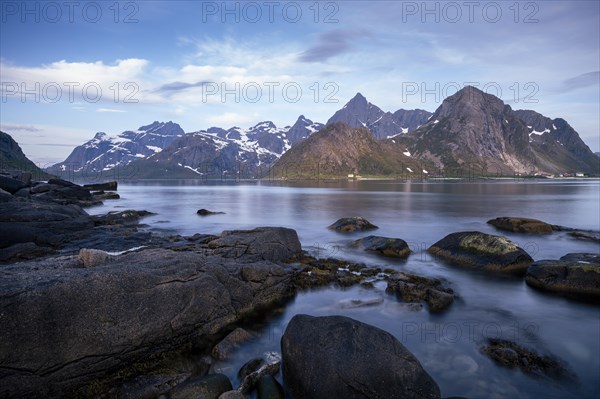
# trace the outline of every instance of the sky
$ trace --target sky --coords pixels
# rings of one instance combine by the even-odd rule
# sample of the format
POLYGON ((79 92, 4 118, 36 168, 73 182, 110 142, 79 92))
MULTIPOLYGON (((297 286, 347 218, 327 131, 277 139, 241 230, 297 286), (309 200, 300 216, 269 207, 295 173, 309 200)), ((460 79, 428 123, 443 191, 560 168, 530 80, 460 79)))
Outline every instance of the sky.
POLYGON ((267 119, 280 126, 292 125, 300 115, 323 123, 358 92, 385 111, 420 108, 433 112, 445 98, 468 84, 500 97, 514 109, 532 109, 551 118, 563 118, 571 124, 593 151, 600 151, 600 1, 593 1, 270 1, 0 1, 0 130, 11 134, 33 161, 43 167, 64 160, 76 145, 80 145, 100 131, 113 135, 158 121, 176 121, 187 133, 212 127, 249 127, 267 119))

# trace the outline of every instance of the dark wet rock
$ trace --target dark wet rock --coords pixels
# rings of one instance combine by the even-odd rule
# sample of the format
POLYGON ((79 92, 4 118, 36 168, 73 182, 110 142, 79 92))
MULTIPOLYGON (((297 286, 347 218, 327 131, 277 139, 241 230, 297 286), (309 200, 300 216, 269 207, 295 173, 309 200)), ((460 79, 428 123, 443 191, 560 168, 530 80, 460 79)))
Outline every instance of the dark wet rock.
POLYGON ((447 309, 452 303, 454 299, 454 294, 452 289, 444 287, 441 280, 437 279, 432 279, 403 273, 399 273, 389 277, 386 292, 396 294, 398 298, 406 302, 426 302, 431 312, 439 312, 447 309))
POLYGON ((76 205, 64 206, 48 203, 28 201, 17 201, 13 202, 0 203, 0 248, 4 248, 15 244, 31 242, 39 246, 57 246, 77 236, 77 232, 92 228, 93 224, 88 214, 76 205))
POLYGON ((24 171, 19 173, 18 178, 21 181, 25 184, 29 186, 31 184, 32 178, 33 177, 31 172, 28 172, 24 171))
POLYGON ((560 258, 560 260, 543 260, 534 262, 527 270, 525 278, 528 285, 540 289, 553 292, 565 294, 583 299, 587 297, 592 298, 600 299, 600 255, 592 253, 571 253, 560 258))
POLYGON ((242 344, 253 339, 253 335, 241 328, 237 328, 229 334, 214 347, 211 353, 215 359, 223 360, 229 358, 234 351, 242 344))
POLYGON ((588 240, 596 242, 600 242, 600 232, 592 231, 579 230, 575 230, 568 233, 570 235, 575 238, 580 239, 588 240))
POLYGON ((343 287, 347 287, 364 282, 365 279, 372 278, 383 272, 380 268, 372 268, 365 265, 331 258, 318 259, 307 255, 301 255, 293 259, 299 270, 294 278, 294 283, 297 287, 302 289, 326 286, 333 284, 343 287))
POLYGON ((13 201, 15 198, 13 195, 6 191, 1 188, 0 189, 0 203, 5 202, 13 201))
POLYGON ((25 187, 17 191, 14 195, 15 197, 28 199, 31 195, 29 187, 25 187))
POLYGON ((113 211, 106 214, 92 217, 93 221, 96 226, 105 225, 135 225, 139 223, 139 219, 147 216, 154 215, 154 213, 143 210, 139 211, 135 210, 127 210, 123 211, 113 211))
POLYGON ((210 374, 202 377, 193 377, 182 383, 177 385, 169 392, 168 397, 170 399, 217 399, 224 393, 232 390, 231 382, 228 377, 222 374, 210 374))
POLYGON ((120 199, 120 195, 119 194, 114 192, 96 191, 97 192, 92 192, 92 195, 95 199, 100 200, 109 200, 120 199))
POLYGON ((347 218, 341 218, 327 228, 341 232, 348 232, 363 231, 375 229, 379 227, 374 225, 367 220, 362 217, 351 217, 347 218))
POLYGON ((269 375, 265 375, 260 378, 257 384, 257 399, 284 399, 284 392, 282 387, 279 383, 273 376, 269 375))
MULTIPOLYGON (((61 186, 55 189, 51 187, 49 191, 46 191, 39 194, 35 194, 34 198, 39 201, 44 201, 53 202, 64 205, 73 204, 79 205, 84 207, 103 204, 101 201, 96 199, 92 196, 90 191, 80 186, 73 184, 69 186, 61 186)), ((32 188, 33 192, 39 186, 32 188)), ((49 186, 57 186, 58 185, 49 184, 49 186)))
POLYGON ((114 257, 100 267, 82 268, 77 256, 66 256, 3 266, 0 270, 0 304, 3 326, 0 330, 0 397, 20 398, 69 396, 71 390, 137 362, 144 361, 154 355, 179 348, 184 343, 205 340, 260 309, 281 304, 295 294, 291 280, 293 272, 280 265, 266 261, 240 263, 236 260, 192 252, 177 252, 161 249, 148 249, 114 257), (245 281, 242 268, 253 269, 265 277, 260 281, 245 281))
POLYGON ((205 216, 219 214, 224 214, 224 212, 215 211, 211 211, 206 209, 199 209, 197 212, 197 214, 201 216, 205 216))
POLYGON ((279 372, 281 364, 281 355, 276 352, 267 352, 265 355, 265 364, 263 365, 257 370, 249 374, 244 378, 240 384, 238 391, 247 394, 254 390, 258 382, 262 377, 267 376, 274 376, 279 372))
POLYGON ((247 376, 253 372, 259 369, 262 364, 264 363, 264 359, 261 357, 256 358, 252 359, 243 365, 238 372, 238 377, 242 380, 247 376))
POLYGON ((301 245, 295 230, 281 227, 259 227, 252 230, 240 230, 224 231, 219 238, 208 243, 209 248, 213 249, 215 254, 223 256, 227 258, 243 258, 246 260, 259 260, 284 261, 293 257, 301 253, 301 245))
POLYGON ((486 234, 479 232, 460 232, 450 234, 430 247, 427 251, 434 255, 448 260, 451 264, 494 272, 523 275, 533 260, 529 254, 505 237, 486 234))
POLYGON ((10 245, 12 246, 4 248, 0 251, 0 262, 30 260, 51 255, 56 253, 56 251, 49 247, 39 246, 32 242, 27 242, 10 245))
POLYGON ((425 372, 417 359, 392 335, 378 328, 341 316, 314 317, 305 315, 295 315, 288 325, 281 341, 283 360, 283 377, 288 390, 296 398, 326 399, 335 398, 355 399, 392 398, 440 398, 440 390, 434 380, 425 372))
POLYGON ((363 247, 365 251, 376 252, 382 255, 390 257, 404 258, 408 256, 411 251, 408 245, 404 240, 396 238, 392 238, 376 236, 371 235, 355 241, 353 245, 363 247))
POLYGON ((117 191, 118 183, 115 181, 111 181, 109 182, 101 183, 87 184, 83 185, 83 187, 89 190, 111 191, 117 191))
POLYGON ((59 189, 60 188, 64 186, 45 183, 39 183, 41 184, 37 184, 30 189, 31 194, 39 194, 59 189))
POLYGON ((542 377, 547 378, 553 381, 558 380, 575 380, 575 377, 562 361, 552 356, 544 356, 522 347, 515 343, 507 340, 495 339, 489 339, 487 344, 481 348, 482 352, 501 365, 511 368, 519 368, 523 373, 537 377, 542 377))
POLYGON ((500 217, 488 221, 487 223, 492 225, 501 230, 514 232, 533 233, 550 233, 554 230, 552 225, 536 219, 513 217, 500 217))
POLYGON ((63 187, 74 187, 76 186, 81 187, 72 182, 65 180, 57 178, 52 178, 48 180, 48 184, 53 185, 55 185, 63 187))
POLYGON ((11 194, 15 193, 21 189, 27 187, 27 184, 24 183, 20 180, 14 179, 6 176, 0 175, 0 189, 1 189, 11 194))

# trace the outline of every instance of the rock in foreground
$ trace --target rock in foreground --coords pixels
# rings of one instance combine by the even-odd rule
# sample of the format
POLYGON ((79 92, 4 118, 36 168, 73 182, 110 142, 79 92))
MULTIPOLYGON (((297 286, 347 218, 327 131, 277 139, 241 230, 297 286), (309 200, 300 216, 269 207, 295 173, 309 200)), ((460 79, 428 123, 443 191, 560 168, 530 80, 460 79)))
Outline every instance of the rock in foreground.
POLYGON ((178 252, 162 249, 149 249, 114 257, 110 261, 91 268, 83 268, 77 256, 64 257, 3 266, 0 275, 0 302, 2 327, 0 331, 0 397, 22 398, 43 397, 68 397, 71 391, 109 373, 162 352, 177 349, 182 343, 212 335, 258 309, 281 303, 293 295, 292 272, 282 266, 266 260, 256 262, 190 252, 178 252))
POLYGON ((527 273, 525 277, 527 284, 533 287, 548 291, 561 293, 585 299, 586 297, 600 299, 600 255, 589 253, 571 253, 560 258, 560 260, 543 260, 535 262, 527 269, 527 273))
POLYGON ((438 256, 458 265, 487 271, 523 275, 533 260, 529 254, 505 237, 486 234, 479 232, 460 232, 450 234, 441 240, 432 245, 428 250, 429 253, 438 256))
POLYGON ((353 245, 363 247, 365 251, 375 252, 388 257, 404 258, 408 256, 411 251, 407 243, 403 240, 398 238, 394 238, 375 236, 372 235, 355 241, 353 245))
POLYGON ((341 232, 348 232, 363 231, 376 229, 379 227, 374 225, 364 218, 360 217, 352 217, 348 218, 341 218, 327 228, 341 232))
POLYGON ((425 372, 417 359, 392 335, 378 328, 341 316, 315 317, 304 315, 297 315, 292 318, 282 338, 281 344, 283 357, 283 374, 286 386, 294 398, 329 399, 334 398, 357 399, 381 399, 440 398, 439 388, 433 379, 425 372))
POLYGON ((513 217, 498 217, 498 218, 490 220, 487 223, 492 225, 501 230, 514 232, 533 233, 551 233, 553 230, 553 226, 540 220, 527 218, 513 217))

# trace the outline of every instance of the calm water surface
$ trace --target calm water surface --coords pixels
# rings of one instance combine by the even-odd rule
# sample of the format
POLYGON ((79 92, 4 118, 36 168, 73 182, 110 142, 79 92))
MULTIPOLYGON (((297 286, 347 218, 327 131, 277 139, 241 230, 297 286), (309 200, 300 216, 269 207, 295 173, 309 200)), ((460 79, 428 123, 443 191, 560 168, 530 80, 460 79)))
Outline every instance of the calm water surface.
POLYGON ((600 398, 600 308, 541 293, 528 287, 522 279, 506 278, 450 267, 430 257, 424 250, 450 232, 473 230, 505 235, 525 249, 535 259, 556 259, 570 252, 600 252, 600 245, 575 239, 563 233, 539 236, 497 231, 485 221, 500 216, 518 216, 538 218, 549 223, 584 229, 600 229, 600 180, 579 180, 530 182, 503 180, 499 181, 410 182, 378 181, 318 182, 309 183, 170 181, 134 182, 118 186, 122 199, 89 210, 94 214, 126 209, 144 209, 157 214, 144 219, 149 230, 170 234, 219 233, 223 230, 273 226, 291 227, 296 230, 305 249, 320 257, 329 256, 445 279, 460 297, 448 311, 438 316, 426 310, 412 311, 393 297, 385 294, 385 282, 370 290, 359 287, 347 289, 328 288, 300 294, 279 313, 260 324, 249 327, 261 337, 240 349, 231 361, 216 365, 236 383, 236 372, 243 363, 267 350, 280 351, 279 340, 289 320, 297 313, 317 315, 345 315, 379 327, 393 334, 414 354, 439 385, 443 396, 461 395, 471 398, 600 398), (478 351, 488 337, 509 339, 543 354, 552 354, 562 359, 579 378, 579 384, 570 384, 528 377, 517 371, 499 367, 478 351), (379 226, 378 235, 403 238, 415 252, 404 262, 366 254, 348 247, 349 242, 366 234, 342 235, 325 228, 339 217, 362 216, 379 226), (378 305, 352 309, 347 306, 350 300, 384 298, 378 305), (199 207, 226 213, 202 218, 194 214, 199 207))

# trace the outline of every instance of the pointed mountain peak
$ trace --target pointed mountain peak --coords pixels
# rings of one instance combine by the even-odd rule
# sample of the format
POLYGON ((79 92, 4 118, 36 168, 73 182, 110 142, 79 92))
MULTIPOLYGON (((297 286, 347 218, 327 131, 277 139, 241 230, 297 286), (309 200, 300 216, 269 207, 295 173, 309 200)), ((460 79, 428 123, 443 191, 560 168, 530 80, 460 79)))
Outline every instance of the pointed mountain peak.
POLYGON ((95 140, 101 140, 99 141, 105 140, 109 137, 108 136, 106 133, 102 132, 97 132, 94 137, 95 140))
POLYGON ((356 92, 358 93, 347 103, 350 104, 356 104, 354 103, 363 104, 367 104, 368 102, 366 98, 360 92, 356 92))

